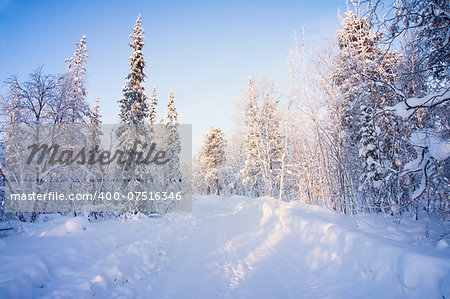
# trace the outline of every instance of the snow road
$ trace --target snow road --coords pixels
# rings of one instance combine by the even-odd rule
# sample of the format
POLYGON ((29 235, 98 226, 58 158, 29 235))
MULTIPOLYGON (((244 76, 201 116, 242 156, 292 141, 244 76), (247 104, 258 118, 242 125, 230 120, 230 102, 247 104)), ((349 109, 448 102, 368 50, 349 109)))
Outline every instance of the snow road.
POLYGON ((294 235, 289 233, 289 229, 280 223, 274 223, 270 216, 270 211, 262 206, 246 203, 241 201, 233 205, 219 205, 214 201, 202 201, 200 205, 195 205, 194 215, 199 219, 196 227, 186 239, 176 245, 168 254, 174 257, 169 266, 163 270, 154 291, 155 298, 172 298, 176 297, 199 298, 244 298, 248 297, 261 298, 296 298, 300 296, 323 297, 326 293, 320 284, 321 279, 320 274, 306 271, 305 261, 294 235))
MULTIPOLYGON (((168 255, 173 257, 172 261, 162 272, 153 290, 155 298, 323 298, 393 298, 406 297, 431 298, 433 293, 440 299, 441 287, 449 287, 450 264, 449 255, 441 255, 439 251, 435 260, 429 264, 427 260, 435 258, 422 251, 418 253, 416 248, 399 241, 369 235, 364 232, 358 232, 355 226, 363 226, 351 219, 317 207, 293 204, 281 204, 272 200, 231 199, 227 201, 217 198, 205 198, 196 202, 193 214, 198 223, 186 238, 171 249, 168 255), (410 262, 418 264, 412 266, 402 265, 405 256, 419 254, 410 262), (447 284, 438 280, 447 275, 447 284), (407 273, 411 270, 427 272, 417 273, 407 273), (432 276, 440 270, 442 275, 432 276), (398 268, 406 273, 397 272, 398 268)), ((403 236, 414 237, 407 233, 403 236)))
POLYGON ((450 296, 450 251, 443 241, 438 248, 424 244, 422 227, 418 224, 412 229, 392 228, 382 222, 374 224, 372 219, 346 217, 321 208, 297 203, 281 203, 271 199, 225 198, 209 196, 194 200, 193 213, 180 213, 161 218, 151 219, 144 217, 120 221, 114 220, 90 223, 81 218, 70 219, 61 217, 42 223, 25 225, 23 235, 0 239, 0 298, 56 297, 65 298, 347 298, 438 298, 450 296))

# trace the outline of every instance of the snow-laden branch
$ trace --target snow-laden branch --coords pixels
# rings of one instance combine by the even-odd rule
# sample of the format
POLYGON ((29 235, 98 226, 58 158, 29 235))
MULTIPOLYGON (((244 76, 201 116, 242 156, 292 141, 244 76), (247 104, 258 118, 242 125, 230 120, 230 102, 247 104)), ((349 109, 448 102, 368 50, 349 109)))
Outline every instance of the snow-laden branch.
POLYGON ((394 111, 395 114, 403 118, 407 118, 411 116, 417 109, 422 108, 432 108, 436 106, 440 105, 450 100, 450 86, 447 86, 443 88, 436 92, 426 95, 422 97, 416 97, 406 98, 402 101, 393 106, 387 107, 384 109, 387 111, 394 111))

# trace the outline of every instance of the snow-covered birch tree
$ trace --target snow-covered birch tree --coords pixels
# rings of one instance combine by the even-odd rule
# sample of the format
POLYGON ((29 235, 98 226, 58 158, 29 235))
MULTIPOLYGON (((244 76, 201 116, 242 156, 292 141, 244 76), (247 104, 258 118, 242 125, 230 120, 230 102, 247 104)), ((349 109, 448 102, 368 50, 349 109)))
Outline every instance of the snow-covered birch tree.
POLYGON ((248 95, 247 102, 244 113, 244 121, 247 131, 245 139, 246 147, 246 159, 244 167, 241 172, 244 183, 249 189, 250 193, 256 196, 266 195, 270 196, 279 195, 279 179, 281 164, 281 157, 282 135, 277 107, 278 101, 275 95, 273 85, 261 80, 257 82, 250 76, 248 86, 248 95))

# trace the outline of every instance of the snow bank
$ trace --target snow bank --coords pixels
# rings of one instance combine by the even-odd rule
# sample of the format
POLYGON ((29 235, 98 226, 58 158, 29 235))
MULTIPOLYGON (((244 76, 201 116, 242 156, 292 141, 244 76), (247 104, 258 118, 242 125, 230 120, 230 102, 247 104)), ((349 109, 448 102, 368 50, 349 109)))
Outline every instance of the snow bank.
POLYGON ((450 297, 450 250, 448 236, 438 241, 443 231, 449 232, 448 224, 416 222, 404 218, 401 225, 387 224, 382 217, 374 215, 344 216, 325 209, 296 202, 284 203, 270 198, 252 199, 241 197, 227 197, 207 196, 194 200, 192 214, 184 213, 170 214, 160 218, 135 217, 91 223, 84 218, 57 217, 41 223, 23 224, 23 234, 0 239, 0 298, 28 298, 32 297, 55 298, 109 298, 113 297, 130 298, 238 298, 435 298, 450 297))
POLYGON ((135 298, 151 290, 152 280, 168 260, 165 252, 168 244, 181 238, 191 215, 178 214, 162 218, 137 217, 125 220, 109 220, 90 224, 85 217, 70 218, 58 217, 44 223, 24 224, 24 234, 17 236, 0 239, 0 246, 2 250, 0 257, 0 298, 29 298, 33 297, 56 298, 67 298, 118 297, 135 298), (167 224, 176 225, 182 223, 177 230, 167 230, 167 224))
POLYGON ((430 298, 450 297, 450 251, 441 244, 435 248, 426 244, 425 235, 425 226, 420 223, 413 223, 409 220, 408 226, 400 224, 398 228, 386 224, 385 220, 379 217, 377 225, 375 216, 350 217, 336 214, 328 210, 322 208, 294 202, 286 204, 276 203, 272 200, 263 200, 262 209, 262 223, 281 224, 277 232, 281 235, 287 231, 299 236, 298 248, 306 257, 306 264, 310 271, 319 271, 333 280, 336 276, 350 277, 355 273, 359 273, 359 282, 364 284, 368 283, 366 287, 372 285, 374 289, 370 291, 362 285, 364 297, 377 298, 397 298, 401 297, 430 298))

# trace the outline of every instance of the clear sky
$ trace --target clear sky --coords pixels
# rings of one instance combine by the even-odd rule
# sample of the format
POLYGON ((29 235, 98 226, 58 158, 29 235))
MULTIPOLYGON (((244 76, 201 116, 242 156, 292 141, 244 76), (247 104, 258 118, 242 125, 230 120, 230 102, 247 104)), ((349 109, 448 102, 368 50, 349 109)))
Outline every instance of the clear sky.
POLYGON ((159 117, 166 115, 167 96, 171 87, 175 90, 175 101, 181 123, 193 124, 193 150, 197 150, 201 144, 203 136, 211 125, 220 126, 229 134, 234 124, 232 118, 239 91, 246 85, 248 76, 264 76, 282 83, 287 77, 287 54, 292 42, 293 32, 305 28, 310 44, 319 44, 322 39, 331 37, 339 26, 338 9, 345 12, 346 4, 345 0, 257 1, 41 1, 0 0, 0 80, 4 81, 10 74, 17 74, 24 80, 31 69, 43 64, 47 73, 61 73, 65 71, 64 59, 72 56, 75 44, 85 33, 90 57, 87 65, 88 73, 89 102, 93 103, 98 95, 104 124, 118 122, 119 107, 117 102, 121 97, 126 75, 129 71, 128 62, 131 50, 128 44, 131 30, 137 16, 141 14, 145 36, 144 56, 147 64, 147 94, 155 84, 159 97, 159 117))

